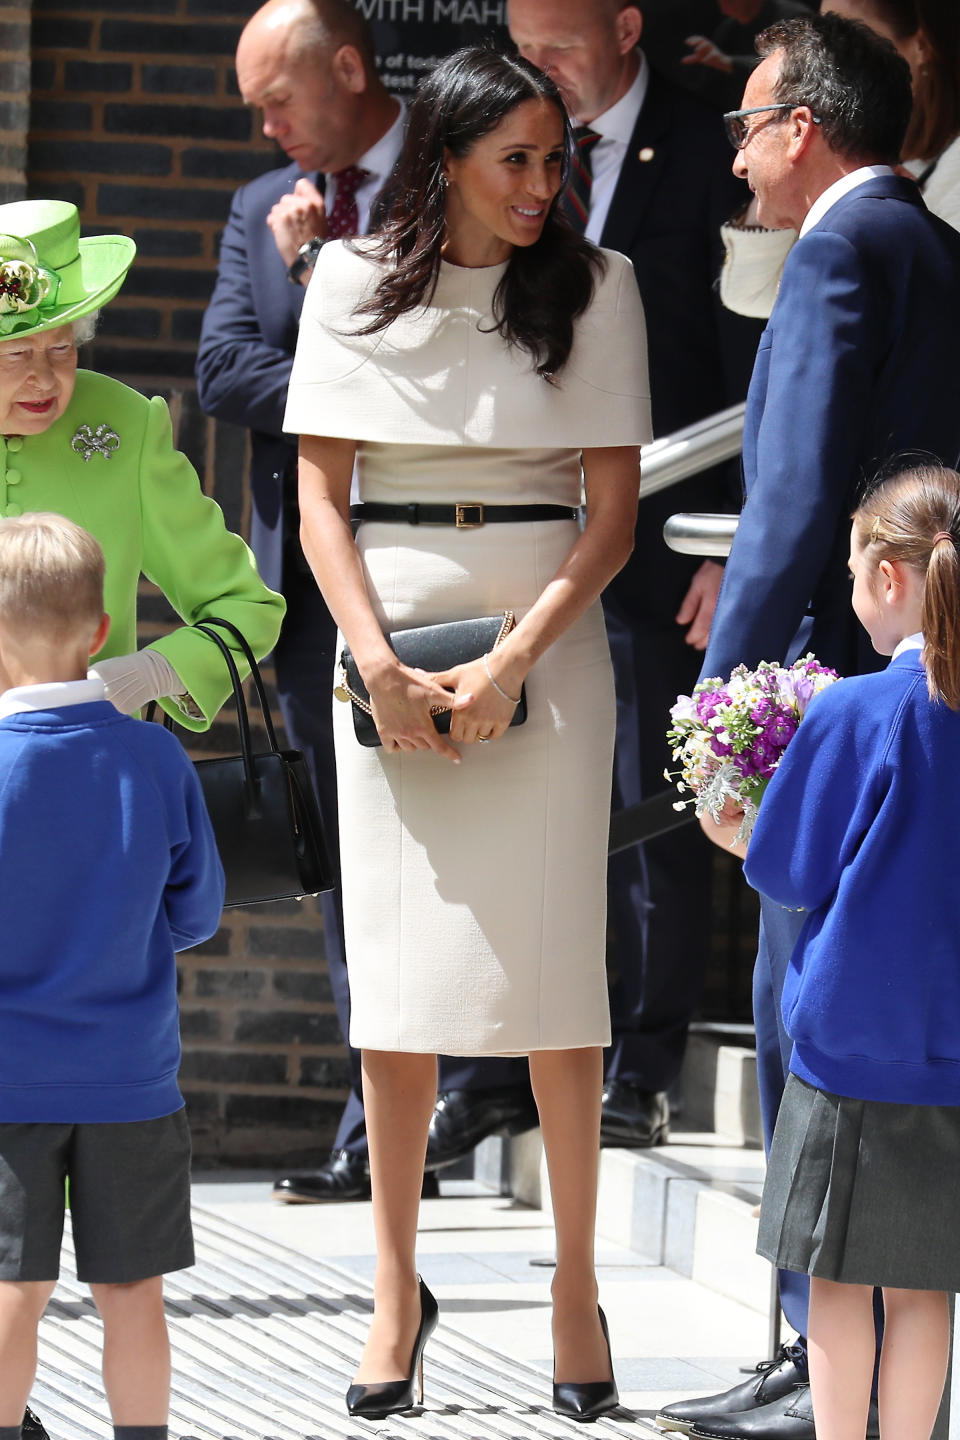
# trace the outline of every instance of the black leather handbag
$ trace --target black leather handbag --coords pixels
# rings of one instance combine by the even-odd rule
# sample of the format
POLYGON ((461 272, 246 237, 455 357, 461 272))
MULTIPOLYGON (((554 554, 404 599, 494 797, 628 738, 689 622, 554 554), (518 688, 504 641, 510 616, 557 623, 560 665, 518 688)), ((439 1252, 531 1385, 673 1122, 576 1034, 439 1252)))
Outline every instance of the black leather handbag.
MULTIPOLYGON (((277 899, 299 898, 332 889, 336 882, 325 841, 318 804, 306 761, 299 751, 280 750, 257 663, 242 633, 230 621, 209 617, 194 626, 219 647, 228 669, 234 693, 240 741, 240 754, 196 761, 195 767, 204 795, 226 877, 226 906, 249 905, 277 899), (218 628, 229 632, 245 656, 261 709, 269 750, 254 754, 245 697, 236 663, 218 628)), ((164 724, 172 730, 174 722, 165 713, 164 724)))
MULTIPOLYGON (((498 615, 389 632, 386 637, 395 654, 404 665, 434 673, 444 672, 456 665, 475 660, 495 649, 516 625, 512 610, 498 615)), ((369 694, 349 649, 345 647, 340 656, 341 680, 333 692, 338 699, 352 702, 355 733, 360 745, 375 747, 382 743, 372 716, 369 694)), ((438 732, 446 734, 450 730, 451 712, 447 707, 437 707, 432 710, 434 725, 438 732)), ((527 717, 526 693, 523 687, 510 724, 514 726, 523 724, 527 717)))

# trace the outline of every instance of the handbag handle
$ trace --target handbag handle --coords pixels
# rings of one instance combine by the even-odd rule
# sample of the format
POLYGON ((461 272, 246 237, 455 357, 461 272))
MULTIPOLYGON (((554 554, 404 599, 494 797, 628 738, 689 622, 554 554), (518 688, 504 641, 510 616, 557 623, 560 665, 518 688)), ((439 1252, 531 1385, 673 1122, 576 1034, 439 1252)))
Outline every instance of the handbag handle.
POLYGON ((254 769, 252 743, 248 712, 239 674, 232 652, 220 634, 213 627, 220 627, 228 631, 238 643, 249 666, 260 706, 268 744, 272 753, 279 754, 280 750, 270 714, 265 689, 257 662, 244 636, 232 622, 216 617, 207 617, 193 626, 216 644, 226 663, 234 695, 240 741, 241 756, 244 775, 244 787, 249 814, 254 815, 259 812, 259 783, 254 769))
MULTIPOLYGON (((271 717, 265 688, 257 661, 243 633, 230 621, 217 617, 205 617, 193 627, 202 631, 217 643, 225 657, 239 708, 241 691, 239 677, 232 654, 225 646, 220 636, 205 627, 212 626, 222 627, 233 637, 244 656, 256 691, 268 744, 272 752, 281 753, 271 717)), ((246 721, 246 707, 244 702, 243 713, 246 721)), ((249 740, 249 726, 247 722, 247 731, 249 740)))
MULTIPOLYGON (((281 753, 270 713, 265 689, 257 661, 244 635, 232 622, 219 617, 205 617, 194 625, 194 629, 201 632, 217 646, 226 664, 233 691, 238 724, 245 793, 249 814, 256 814, 259 809, 258 793, 259 785, 254 769, 252 743, 247 707, 239 674, 232 652, 216 629, 208 627, 222 627, 234 638, 246 659, 258 698, 268 745, 273 754, 281 753)), ((173 730, 175 721, 164 711, 163 722, 165 728, 173 730)), ((157 702, 151 701, 146 713, 147 720, 152 720, 157 702)))

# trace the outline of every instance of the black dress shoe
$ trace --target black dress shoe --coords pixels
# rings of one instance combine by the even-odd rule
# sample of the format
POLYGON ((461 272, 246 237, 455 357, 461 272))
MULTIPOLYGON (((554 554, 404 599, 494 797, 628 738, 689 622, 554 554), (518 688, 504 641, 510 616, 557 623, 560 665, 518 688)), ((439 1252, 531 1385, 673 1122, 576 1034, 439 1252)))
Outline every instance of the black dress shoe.
POLYGON ((598 1305, 599 1318, 606 1345, 611 1379, 595 1382, 554 1382, 552 1403, 554 1412, 578 1422, 591 1422, 619 1407, 619 1395, 613 1372, 612 1359, 608 1328, 604 1313, 598 1305))
POLYGON ((350 1416, 372 1420, 379 1420, 391 1414, 406 1411, 423 1402, 423 1353, 426 1343, 438 1324, 438 1304, 422 1279, 418 1277, 420 1292, 421 1318, 413 1349, 409 1373, 404 1379, 364 1384, 353 1383, 346 1393, 346 1407, 350 1416))
MULTIPOLYGON (((274 1183, 273 1197, 291 1203, 318 1203, 371 1198, 371 1187, 366 1157, 344 1151, 334 1151, 326 1164, 315 1171, 303 1172, 280 1178, 274 1183)), ((421 1199, 436 1199, 441 1195, 436 1175, 424 1173, 421 1195, 421 1199)))
POLYGON ((49 1440, 48 1434, 38 1416, 28 1407, 25 1412, 21 1428, 21 1440, 49 1440))
POLYGON ((430 1124, 426 1157, 426 1170, 433 1171, 454 1163, 470 1153, 480 1142, 492 1135, 514 1136, 536 1127, 539 1121, 535 1103, 529 1088, 522 1086, 480 1090, 451 1090, 439 1094, 430 1124))
POLYGON ((677 1402, 666 1407, 654 1418, 662 1428, 688 1434, 694 1424, 706 1424, 715 1419, 739 1414, 771 1403, 793 1393, 797 1388, 807 1383, 806 1357, 802 1345, 781 1346, 774 1360, 762 1362, 756 1366, 754 1376, 725 1392, 705 1397, 677 1402))
POLYGON ((601 1122, 601 1145, 605 1147, 644 1148, 665 1143, 669 1136, 670 1111, 666 1092, 646 1090, 626 1082, 611 1080, 604 1084, 602 1095, 601 1122))
MULTIPOLYGON (((816 1440, 816 1434, 810 1388, 805 1385, 771 1403, 739 1414, 695 1423, 689 1432, 691 1440, 816 1440)), ((876 1404, 871 1401, 866 1430, 867 1440, 879 1440, 879 1419, 876 1404)))
POLYGON ((328 1161, 317 1170, 299 1172, 277 1179, 273 1191, 274 1198, 291 1203, 319 1203, 370 1198, 371 1190, 366 1156, 342 1150, 332 1152, 328 1161))

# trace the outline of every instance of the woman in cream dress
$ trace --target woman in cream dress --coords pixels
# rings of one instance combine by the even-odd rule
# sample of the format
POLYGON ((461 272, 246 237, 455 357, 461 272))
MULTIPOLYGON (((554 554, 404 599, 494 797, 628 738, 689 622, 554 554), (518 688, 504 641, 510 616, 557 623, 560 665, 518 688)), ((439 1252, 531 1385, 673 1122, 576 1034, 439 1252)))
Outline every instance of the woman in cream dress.
POLYGON ((554 213, 566 166, 568 126, 555 86, 531 66, 480 49, 460 52, 437 67, 414 104, 392 212, 381 238, 325 247, 308 290, 284 427, 301 437, 301 512, 304 550, 369 690, 382 748, 362 748, 355 739, 350 706, 335 707, 346 946, 352 1001, 351 1042, 361 1048, 378 1257, 374 1321, 348 1405, 353 1414, 380 1415, 411 1406, 422 1347, 436 1320, 435 1304, 415 1274, 416 1222, 428 1126, 436 1094, 436 1054, 528 1054, 550 1170, 559 1260, 554 1281, 555 1408, 583 1419, 617 1404, 593 1267, 602 1059, 609 1028, 604 960, 606 847, 614 725, 612 676, 598 596, 629 554, 636 517, 639 445, 650 436, 643 314, 630 262, 587 245, 554 213), (517 627, 484 658, 435 676, 403 667, 384 638, 385 631, 495 614, 510 609, 517 627), (438 704, 453 710, 449 739, 436 732, 429 710, 438 704), (529 719, 510 729, 517 698, 525 684, 529 719), (349 511, 354 465, 361 504, 349 511), (587 524, 577 524, 583 482, 587 524))

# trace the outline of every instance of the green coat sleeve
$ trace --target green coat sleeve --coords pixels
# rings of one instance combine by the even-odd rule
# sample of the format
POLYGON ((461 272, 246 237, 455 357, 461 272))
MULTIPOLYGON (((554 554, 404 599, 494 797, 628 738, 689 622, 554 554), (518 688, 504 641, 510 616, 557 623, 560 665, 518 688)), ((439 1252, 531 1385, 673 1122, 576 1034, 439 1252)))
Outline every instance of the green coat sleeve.
MULTIPOLYGON (((144 574, 161 589, 186 624, 150 646, 164 655, 180 677, 203 718, 187 714, 175 700, 165 698, 159 703, 183 725, 197 731, 206 729, 232 691, 223 660, 214 643, 189 627, 205 617, 218 615, 236 624, 258 659, 273 649, 286 606, 282 597, 268 589, 259 577, 252 553, 240 537, 227 530, 219 505, 203 494, 197 474, 185 456, 174 448, 169 410, 161 397, 150 400, 140 460, 139 476, 144 574)), ((238 667, 243 675, 247 668, 238 654, 238 667)))

